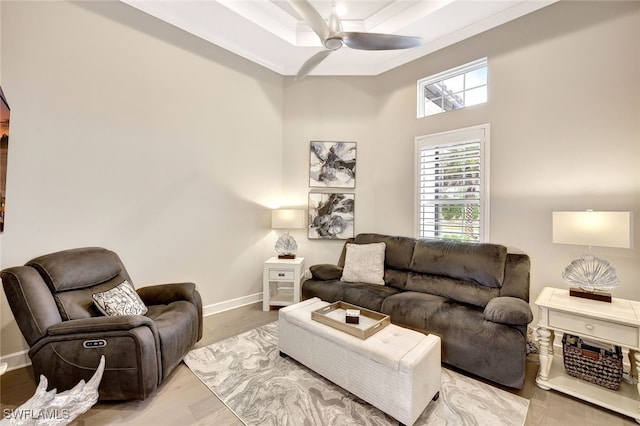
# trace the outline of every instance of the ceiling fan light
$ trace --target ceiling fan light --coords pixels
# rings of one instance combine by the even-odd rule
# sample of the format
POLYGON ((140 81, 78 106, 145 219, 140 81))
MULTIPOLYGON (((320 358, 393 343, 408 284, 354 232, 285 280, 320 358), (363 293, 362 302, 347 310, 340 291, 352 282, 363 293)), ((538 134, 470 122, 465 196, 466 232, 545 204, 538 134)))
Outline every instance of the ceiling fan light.
POLYGON ((336 50, 342 47, 343 43, 342 39, 339 37, 329 37, 331 38, 327 38, 324 42, 325 47, 328 49, 332 50, 336 50))

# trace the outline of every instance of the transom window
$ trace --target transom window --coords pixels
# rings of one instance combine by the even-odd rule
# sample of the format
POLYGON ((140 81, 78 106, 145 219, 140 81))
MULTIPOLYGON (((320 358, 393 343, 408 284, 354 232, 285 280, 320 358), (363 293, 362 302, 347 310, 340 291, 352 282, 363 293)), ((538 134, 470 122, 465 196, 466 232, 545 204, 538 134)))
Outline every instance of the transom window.
POLYGON ((488 164, 489 124, 448 132, 424 136, 416 138, 416 194, 417 234, 418 238, 472 242, 485 242, 488 238, 489 214, 488 197, 488 164))
POLYGON ((418 118, 424 117, 487 102, 487 57, 475 61, 425 78, 418 81, 418 118))

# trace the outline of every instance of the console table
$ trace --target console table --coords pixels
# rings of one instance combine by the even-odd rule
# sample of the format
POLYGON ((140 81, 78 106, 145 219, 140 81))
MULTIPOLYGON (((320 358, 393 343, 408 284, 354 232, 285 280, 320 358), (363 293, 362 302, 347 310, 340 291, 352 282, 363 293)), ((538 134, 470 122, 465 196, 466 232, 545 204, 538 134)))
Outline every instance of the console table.
POLYGON ((536 382, 540 388, 546 390, 553 389, 633 418, 640 424, 640 385, 631 385, 623 381, 619 390, 614 391, 568 375, 564 368, 562 354, 554 355, 553 343, 555 332, 567 333, 620 346, 629 350, 629 356, 633 375, 637 378, 640 372, 640 316, 640 302, 616 298, 612 299, 611 303, 591 300, 570 296, 568 290, 546 287, 541 293, 535 302, 539 309, 538 333, 540 344, 540 369, 536 382))
POLYGON ((280 259, 277 257, 273 257, 264 262, 263 273, 263 311, 269 311, 271 306, 286 306, 300 302, 300 290, 301 282, 304 270, 304 257, 297 257, 293 259, 280 259))

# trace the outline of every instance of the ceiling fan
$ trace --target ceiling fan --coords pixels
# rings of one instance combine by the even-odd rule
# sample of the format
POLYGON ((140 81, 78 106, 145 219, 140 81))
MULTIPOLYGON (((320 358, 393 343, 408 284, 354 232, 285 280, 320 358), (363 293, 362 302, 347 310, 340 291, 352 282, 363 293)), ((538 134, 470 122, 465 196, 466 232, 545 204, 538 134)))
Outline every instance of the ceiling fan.
POLYGON ((335 1, 332 5, 332 13, 327 23, 307 0, 288 0, 289 3, 318 36, 326 49, 315 54, 304 63, 296 75, 296 80, 301 80, 307 75, 330 54, 344 45, 354 49, 367 50, 389 50, 413 48, 422 44, 422 39, 418 37, 403 36, 388 34, 357 32, 344 32, 336 12, 335 1))

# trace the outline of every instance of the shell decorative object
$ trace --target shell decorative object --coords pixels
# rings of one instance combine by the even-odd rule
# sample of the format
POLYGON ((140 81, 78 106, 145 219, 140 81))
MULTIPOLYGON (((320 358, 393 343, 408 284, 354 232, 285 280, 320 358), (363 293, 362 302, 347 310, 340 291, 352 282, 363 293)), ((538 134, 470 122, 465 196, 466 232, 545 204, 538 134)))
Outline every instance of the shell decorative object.
POLYGON ((605 291, 610 290, 618 286, 620 282, 615 269, 606 261, 589 254, 574 260, 566 267, 562 275, 566 283, 573 287, 579 287, 587 291, 605 291))
POLYGON ((98 389, 102 378, 105 366, 105 358, 102 354, 98 367, 92 377, 88 382, 81 380, 72 389, 59 393, 54 389, 47 391, 48 381, 44 375, 40 375, 40 380, 34 395, 17 409, 5 410, 4 417, 0 422, 1 426, 9 425, 22 426, 64 426, 68 424, 81 414, 89 410, 97 401, 99 397, 98 389))
POLYGON ((288 233, 283 233, 278 239, 275 245, 275 249, 279 254, 284 255, 294 254, 297 250, 297 244, 294 238, 288 233))

